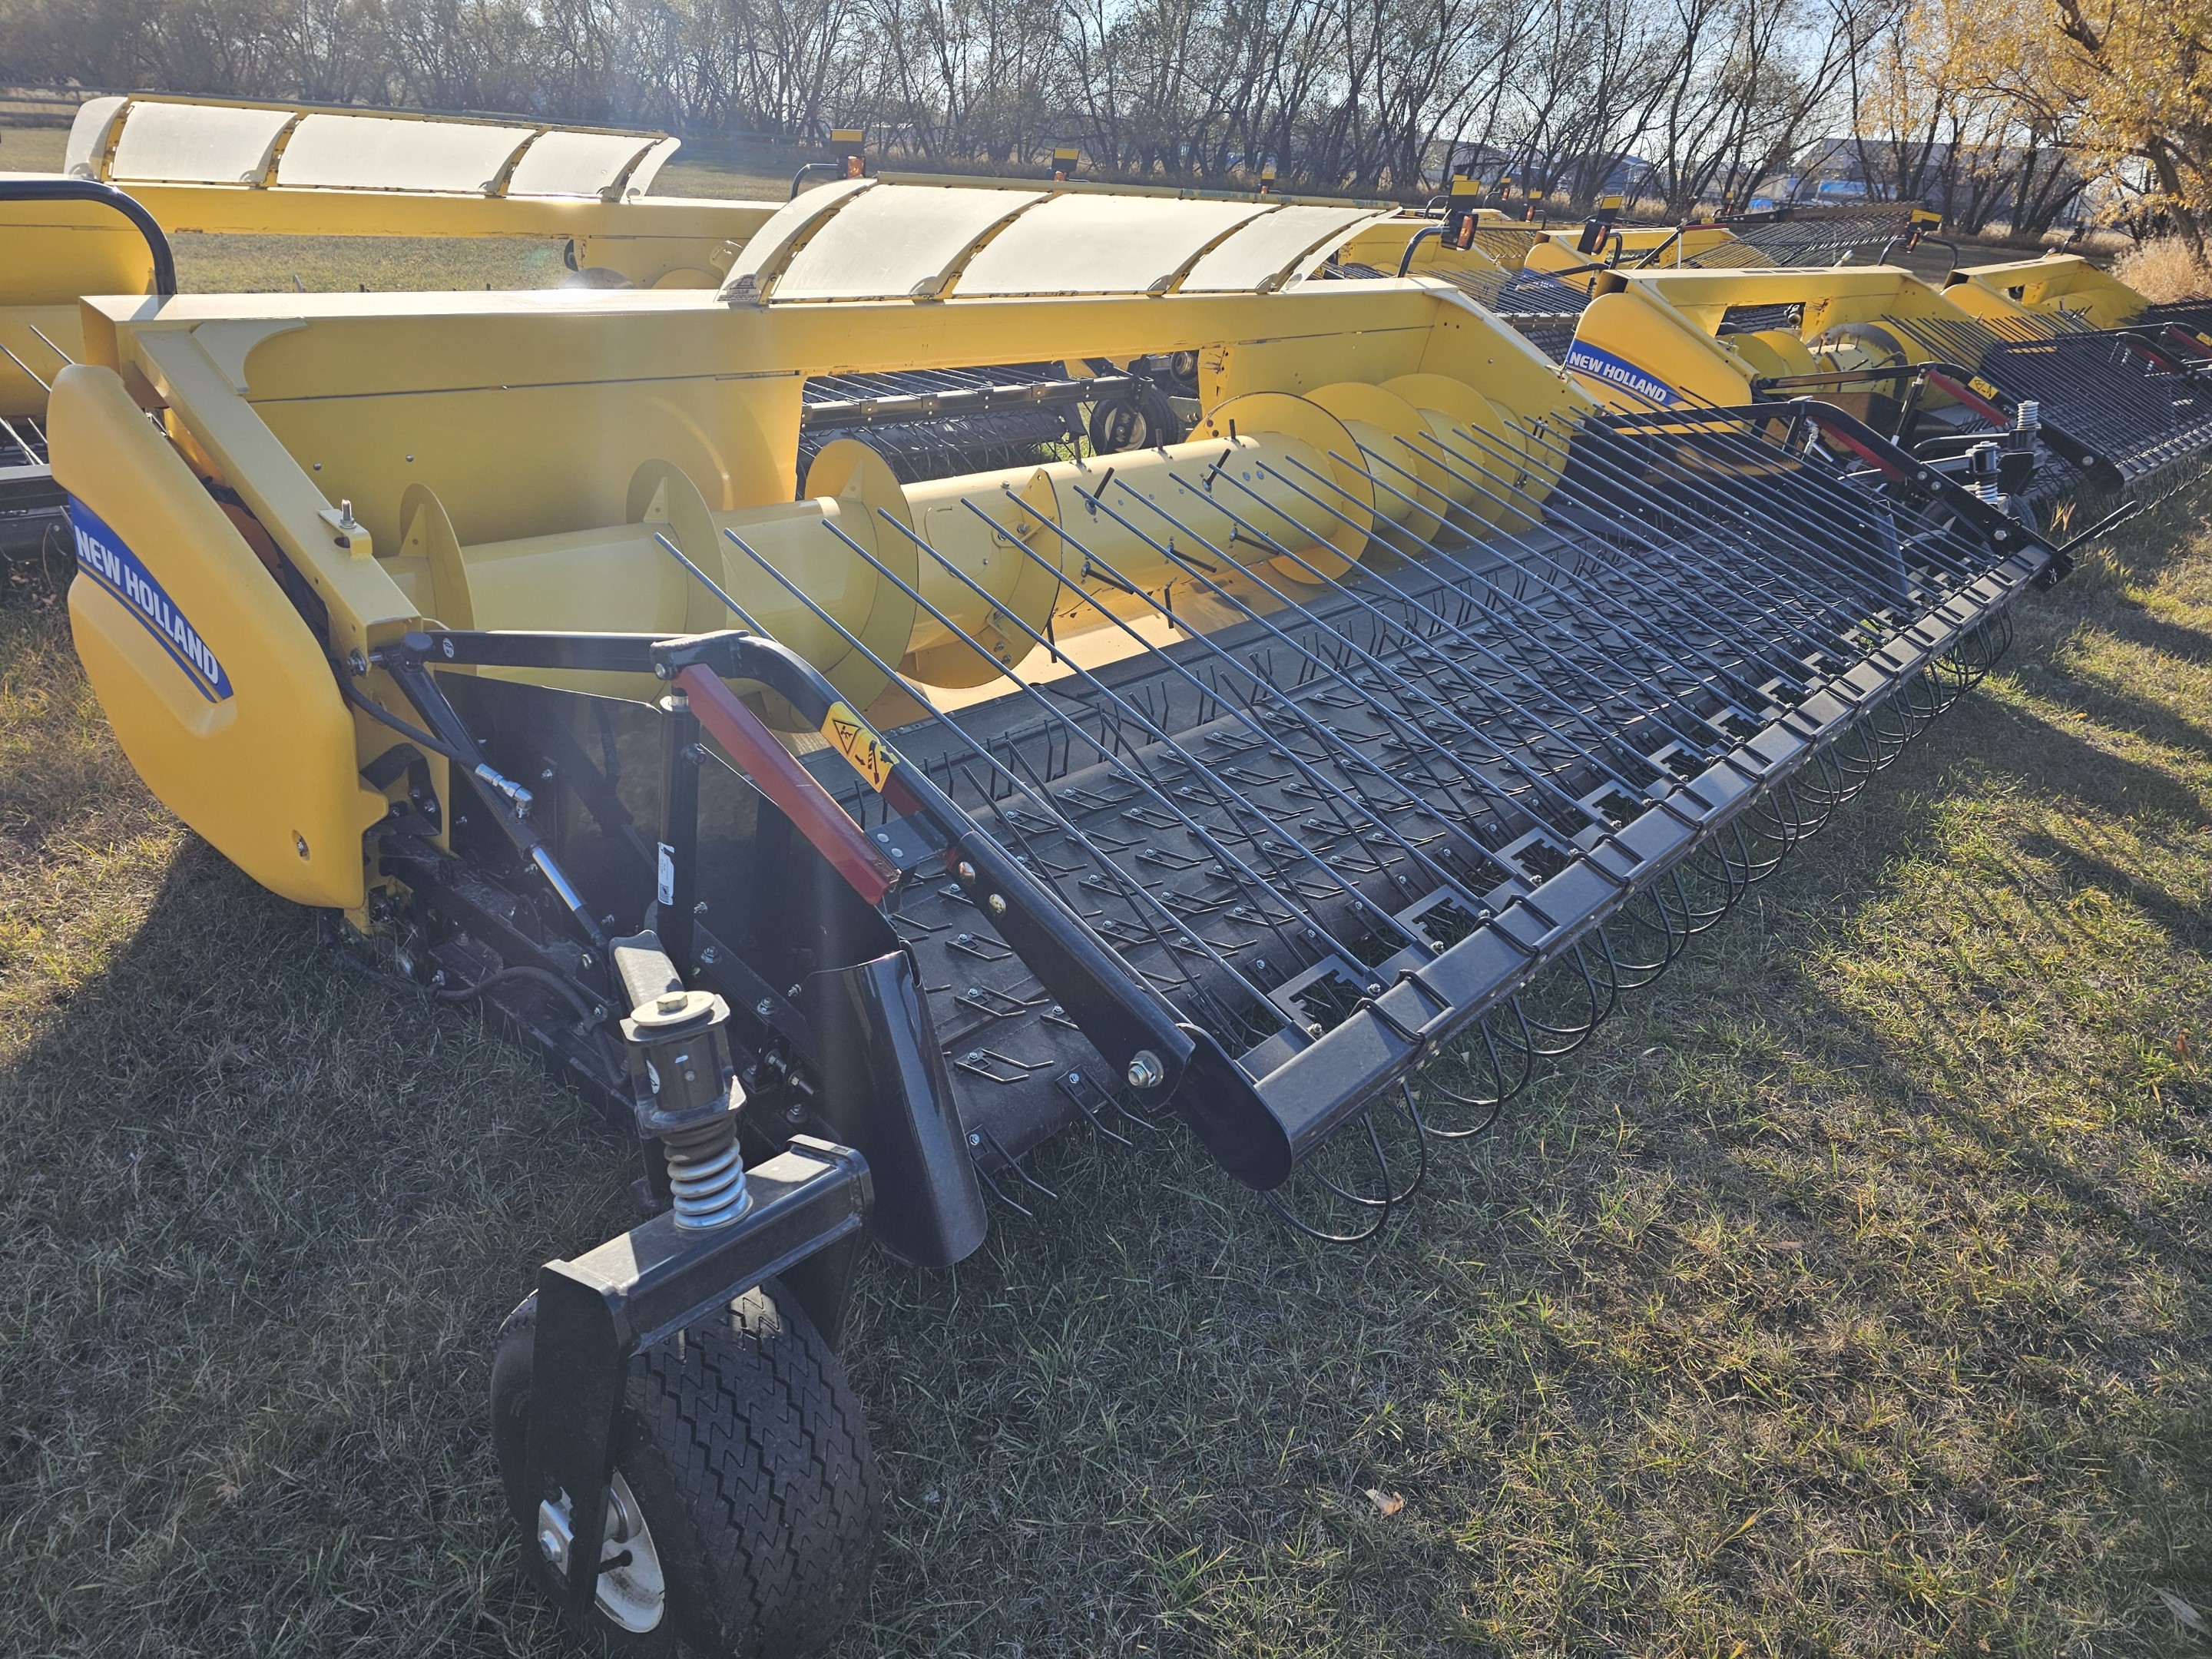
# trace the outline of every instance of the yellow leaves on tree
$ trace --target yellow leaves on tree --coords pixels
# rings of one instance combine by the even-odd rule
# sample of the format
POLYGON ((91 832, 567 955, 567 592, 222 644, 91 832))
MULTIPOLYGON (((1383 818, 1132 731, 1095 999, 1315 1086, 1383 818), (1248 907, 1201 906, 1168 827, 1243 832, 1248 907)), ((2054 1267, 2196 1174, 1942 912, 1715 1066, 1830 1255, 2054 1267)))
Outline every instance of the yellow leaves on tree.
POLYGON ((2066 117, 2071 137, 2086 163, 2148 189, 2147 205, 2166 210, 2186 239, 2201 251, 2212 220, 2212 0, 2043 0, 2021 6, 2000 0, 1964 0, 1972 17, 1951 34, 1978 78, 2066 117))

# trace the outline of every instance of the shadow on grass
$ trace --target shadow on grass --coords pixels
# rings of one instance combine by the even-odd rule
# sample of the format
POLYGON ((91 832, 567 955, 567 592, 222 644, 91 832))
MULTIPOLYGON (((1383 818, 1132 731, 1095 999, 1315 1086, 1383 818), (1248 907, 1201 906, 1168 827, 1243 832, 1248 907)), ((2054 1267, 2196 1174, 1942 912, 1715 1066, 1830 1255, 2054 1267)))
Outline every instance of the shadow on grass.
POLYGON ((544 1260, 623 1226, 619 1149, 580 1104, 465 1014, 358 978, 316 948, 312 915, 262 893, 201 842, 185 842, 135 931, 33 1012, 0 1061, 0 1123, 11 1173, 0 1204, 8 1273, 0 1304, 0 1389, 10 1403, 3 1490, 16 1535, 40 1540, 0 1592, 15 1639, 41 1651, 335 1650, 383 1632, 410 1632, 384 1651, 423 1650, 509 1624, 546 1638, 551 1625, 520 1586, 482 1423, 489 1334, 544 1260))

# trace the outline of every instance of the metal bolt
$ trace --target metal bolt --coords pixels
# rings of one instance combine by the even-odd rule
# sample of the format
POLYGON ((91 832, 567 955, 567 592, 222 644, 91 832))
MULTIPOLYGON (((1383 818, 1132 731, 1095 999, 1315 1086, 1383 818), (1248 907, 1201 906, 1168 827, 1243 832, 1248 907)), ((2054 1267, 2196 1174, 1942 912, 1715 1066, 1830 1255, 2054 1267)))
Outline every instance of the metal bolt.
POLYGON ((1159 1057, 1150 1050, 1141 1050, 1130 1060, 1127 1073, 1127 1079, 1131 1087, 1142 1091, 1149 1091, 1158 1087, 1165 1081, 1166 1073, 1159 1057))
POLYGON ((685 994, 681 991, 672 991, 662 994, 657 1000, 656 1006, 659 1012, 665 1014, 672 1014, 682 1011, 686 1002, 685 994))
POLYGON ((699 959, 703 964, 711 964, 718 959, 718 952, 714 946, 709 945, 701 951, 699 959))
POLYGON ((979 1147, 981 1144, 981 1136, 980 1133, 971 1133, 967 1137, 968 1144, 972 1147, 979 1147))
POLYGON ((805 1109, 803 1103, 795 1103, 786 1110, 785 1116, 787 1121, 793 1124, 803 1122, 805 1116, 805 1109))
POLYGON ((708 907, 706 901, 701 900, 695 902, 693 908, 693 914, 696 916, 702 916, 708 914, 708 907))
POLYGON ((972 863, 963 860, 957 866, 956 872, 959 879, 964 883, 971 883, 975 880, 977 872, 972 863))
POLYGON ((754 1011, 758 1017, 763 1019, 769 1018, 773 1011, 773 1004, 770 999, 763 997, 756 1003, 754 1011))
POLYGON ((351 673, 357 678, 365 675, 368 668, 367 658, 358 647, 349 651, 347 659, 348 666, 351 673))
POLYGON ((1007 908, 1007 902, 1002 895, 994 894, 988 896, 985 908, 995 917, 1004 915, 1007 908))
POLYGON ((1376 996, 1382 994, 1383 988, 1379 982, 1369 983, 1365 988, 1365 994, 1370 996, 1376 996))

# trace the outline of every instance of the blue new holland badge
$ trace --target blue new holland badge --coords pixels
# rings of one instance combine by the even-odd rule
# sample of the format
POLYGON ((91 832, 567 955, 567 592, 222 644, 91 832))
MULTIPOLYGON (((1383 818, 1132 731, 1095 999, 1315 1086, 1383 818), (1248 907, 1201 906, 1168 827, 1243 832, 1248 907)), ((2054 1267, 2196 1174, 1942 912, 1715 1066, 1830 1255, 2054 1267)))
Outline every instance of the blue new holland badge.
POLYGON ((1578 342, 1571 346, 1564 363, 1572 372, 1623 389, 1643 400, 1664 407, 1672 405, 1680 397, 1675 389, 1615 355, 1578 342))
POLYGON ((213 702, 232 696, 233 688, 218 658, 158 582, 111 527, 73 496, 69 504, 79 573, 109 591, 156 639, 202 695, 213 702))

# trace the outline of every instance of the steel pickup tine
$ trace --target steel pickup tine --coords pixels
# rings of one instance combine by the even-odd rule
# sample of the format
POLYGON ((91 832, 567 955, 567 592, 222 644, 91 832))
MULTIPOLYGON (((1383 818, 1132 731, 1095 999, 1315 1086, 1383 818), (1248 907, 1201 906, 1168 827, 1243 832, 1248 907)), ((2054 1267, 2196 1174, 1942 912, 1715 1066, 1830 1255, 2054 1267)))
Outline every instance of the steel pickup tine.
MULTIPOLYGON (((938 724, 964 744, 991 771, 1030 800, 1038 811, 1050 818, 1103 869, 1119 876, 1118 868, 1094 842, 1056 809, 1048 795, 1039 796, 956 722, 938 717, 938 724)), ((782 585, 825 624, 834 629, 851 648, 863 653, 872 665, 906 689, 923 708, 932 707, 920 688, 914 686, 764 558, 728 529, 722 533, 782 585)), ((1212 950, 1200 933, 1198 939, 1218 967, 1244 987, 1261 1006, 1267 1006, 1265 994, 1236 967, 1212 950)), ((1181 933, 1181 922, 1139 883, 1132 899, 1152 907, 1181 933)), ((1096 942, 1116 958, 1133 978, 1139 976, 1113 941, 1099 939, 1096 942)))
MULTIPOLYGON (((1633 546, 1610 545, 1608 551, 1671 596, 1686 577, 1693 585, 1675 603, 1696 628, 1710 628, 1710 614, 1715 608, 1740 613, 1750 597, 1741 591, 1722 596, 1710 592, 1711 571, 1688 564, 1670 540, 1662 541, 1640 522, 1611 505, 1587 501, 1568 487, 1563 476, 1554 491, 1567 505, 1579 508, 1601 507, 1607 527, 1633 546)), ((1516 488, 1518 503, 1499 496, 1484 481, 1494 474, 1468 472, 1459 456, 1431 436, 1413 441, 1412 453, 1443 468, 1483 494, 1506 512, 1533 518, 1544 514, 1546 504, 1516 488)), ((1748 608, 1769 625, 1760 646, 1776 655, 1765 665, 1781 675, 1803 672, 1788 648, 1792 636, 1802 637, 1802 627, 1784 621, 1773 609, 1752 602, 1748 608)), ((1460 427, 1455 434, 1480 448, 1495 449, 1480 431, 1460 427)), ((1513 538, 1516 545, 1527 546, 1522 538, 1513 538)))
MULTIPOLYGON (((1341 760, 1347 760, 1389 787, 1394 795, 1402 796, 1413 804, 1421 805, 1419 798, 1411 793, 1401 781, 1367 757, 1356 744, 1349 744, 1316 719, 1294 699, 1249 666, 1224 651, 1212 641, 1200 635, 1194 637, 1192 643, 1219 661, 1226 670, 1249 680, 1255 689, 1287 710, 1300 724, 1303 730, 1341 760)), ((1334 793, 1354 804, 1373 825, 1433 868, 1433 861, 1407 843, 1385 820, 1376 816, 1376 803, 1331 786, 1334 793)), ((1236 717, 1256 735, 1277 747, 1278 751, 1314 780, 1325 776, 1290 747, 1279 744, 1248 712, 1239 712, 1236 717)), ((1470 787, 1486 796, 1496 797, 1496 790, 1478 773, 1469 773, 1462 763, 1455 766, 1467 776, 1470 787)), ((1486 856, 1486 849, 1469 837, 1468 848, 1478 858, 1486 856)), ((1067 544, 1089 558, 1093 557, 1074 538, 1066 537, 1067 544)), ((1200 572, 1195 579, 1218 591, 1211 578, 1200 572)), ((1437 868, 1441 878, 1457 886, 1457 879, 1437 868)), ((1464 836, 1466 831, 1444 821, 1455 835, 1464 836)), ((1163 556, 1173 559, 1177 556, 1170 550, 1162 548, 1163 556)), ((1176 664, 1176 670, 1196 683, 1195 678, 1176 664)), ((1117 517, 1109 507, 1103 509, 1111 517, 1117 517)), ((1097 605, 1086 594, 1085 602, 1097 605)), ((1038 557, 1033 551, 1029 556, 1033 559, 1038 557)), ((1112 618, 1118 625, 1121 619, 1112 618)))
MULTIPOLYGON (((1400 690, 1418 697, 1427 708, 1471 735, 1480 735, 1480 731, 1455 710, 1408 680, 1373 653, 1365 651, 1330 623, 1320 623, 1322 629, 1361 658, 1372 672, 1389 678, 1400 690)), ((1518 702, 1514 704, 1513 712, 1604 775, 1607 780, 1626 788, 1638 788, 1620 776, 1609 763, 1593 755, 1518 702)), ((1317 580, 1327 580, 1310 563, 1229 508, 1221 507, 1216 506, 1239 527, 1279 557, 1289 557, 1313 574, 1317 580)), ((1195 536, 1187 526, 1155 502, 1145 503, 1179 532, 1195 536)), ((1255 570, 1253 578, 1282 598, 1263 573, 1255 570)), ((1181 561, 1181 556, 1170 551, 1168 556, 1181 561)), ((1235 481, 1238 489, 1249 489, 1239 481, 1235 481)), ((1358 602, 1364 606, 1368 602, 1361 596, 1358 602)), ((1585 806, 1581 811, 1598 817, 1585 806)), ((1492 687, 1493 695, 1504 695, 1492 687)))
MULTIPOLYGON (((1299 723, 1302 730, 1341 760, 1347 760, 1415 805, 1420 804, 1419 797, 1412 794, 1401 781, 1353 744, 1346 742, 1316 719, 1297 701, 1252 667, 1235 658, 1203 635, 1197 635, 1190 641, 1221 664, 1225 672, 1238 675, 1299 723)), ((1292 749, 1277 743, 1247 711, 1237 715, 1249 729, 1277 748, 1279 752, 1305 773, 1316 769, 1292 749)), ((1014 505, 1032 514, 1093 565, 1097 559, 1079 542, 1018 497, 1010 497, 1014 505)), ((1455 757, 1449 757, 1472 789, 1504 805, 1504 796, 1478 772, 1471 772, 1455 757)), ((1133 632, 1087 594, 1083 599, 1135 638, 1133 632)), ((1352 796, 1364 813, 1373 814, 1375 803, 1362 797, 1352 796)), ((1468 848, 1477 857, 1486 856, 1486 849, 1469 838, 1468 848)), ((1197 572, 1194 579, 1219 592, 1206 573, 1197 572)), ((1148 544, 1169 558, 1175 555, 1147 538, 1148 544)), ((1464 837, 1465 830, 1442 819, 1453 834, 1464 837)), ((1031 559, 1042 562, 1033 550, 1024 550, 1031 559)), ((1103 507, 1109 517, 1119 519, 1111 507, 1103 507)), ((1104 572, 1111 580, 1118 575, 1109 568, 1104 572)), ((1154 610, 1164 614, 1164 608, 1155 604, 1154 610)))
MULTIPOLYGON (((1700 610, 1688 597, 1674 599, 1675 584, 1672 574, 1650 571, 1654 580, 1641 591, 1644 596, 1666 595, 1659 613, 1676 615, 1682 626, 1671 635, 1651 632, 1652 622, 1575 568, 1563 565, 1522 535, 1498 527, 1480 542, 1468 532, 1453 527, 1453 539, 1463 547, 1483 546, 1527 583, 1532 582, 1565 604, 1586 605, 1620 640, 1635 646, 1638 656, 1658 671, 1673 665, 1673 656, 1686 650, 1714 673, 1756 699, 1756 688, 1737 670, 1720 662, 1694 642, 1693 634, 1710 628, 1710 605, 1700 610), (1540 564, 1525 563, 1507 549, 1518 549, 1540 564), (1559 582, 1571 583, 1578 593, 1569 593, 1559 582), (1559 572, 1557 580, 1545 573, 1544 565, 1559 572)), ((1432 551, 1453 568, 1548 623, 1554 621, 1520 596, 1510 594, 1439 544, 1432 551)), ((1292 462, 1318 483, 1340 488, 1301 460, 1292 462)), ((1375 456, 1376 462, 1402 477, 1412 476, 1387 457, 1375 456)), ((1777 659, 1773 671, 1780 673, 1802 665, 1786 659, 1777 659)), ((1486 489, 1492 501, 1508 512, 1527 516, 1486 489)), ((1554 528, 1549 533, 1579 553, 1585 550, 1554 528)), ((1421 453, 1401 437, 1397 442, 1411 457, 1421 453)), ((1691 709, 1692 717, 1711 723, 1691 709)))
MULTIPOLYGON (((1480 901, 1462 886, 1460 878, 1407 840, 1375 811, 1375 804, 1330 780, 1326 774, 1291 750, 1279 749, 1310 786, 1359 813, 1370 827, 1389 837, 1402 852, 1474 904, 1480 901)), ((1141 643, 1141 636, 1124 621, 1078 587, 1069 588, 1126 636, 1141 643)), ((1231 708, 1229 713, 1256 738, 1273 744, 1266 728, 1245 710, 1231 708)), ((1196 674, 1170 656, 1163 659, 1170 669, 1198 690, 1210 690, 1196 674)), ((1412 805, 1419 802, 1379 767, 1372 769, 1376 777, 1412 805)), ((963 504, 995 529, 1004 529, 971 499, 963 504)), ((1346 753, 1365 762, 1354 745, 1343 745, 1346 753)), ((1043 563, 1033 550, 1022 549, 1034 561, 1043 563)), ((1475 842, 1472 848, 1479 857, 1485 851, 1475 842)))
MULTIPOLYGON (((1207 769, 1149 719, 1085 669, 1071 665, 1073 675, 1121 711, 1125 712, 1195 774, 1211 776, 1207 769)), ((1136 768, 1117 762, 1124 774, 1140 785, 1163 809, 1182 822, 1184 827, 1224 860, 1237 857, 1136 768)), ((1233 788, 1226 793, 1256 819, 1268 825, 1269 833, 1297 848, 1301 856, 1340 886, 1348 896, 1356 896, 1356 888, 1328 866, 1279 823, 1233 788)), ((887 514, 882 516, 981 598, 990 599, 988 593, 925 540, 887 514)), ((1306 926, 1317 931, 1333 951, 1351 960, 1356 954, 1327 927, 1323 919, 1304 905, 1298 911, 1306 926)), ((1036 688, 1010 672, 1009 677, 1054 718, 1065 720, 1068 717, 1055 708, 1036 688)), ((916 592, 912 592, 917 602, 927 606, 940 623, 967 637, 951 621, 916 592)), ((1046 645, 1045 638, 1018 617, 1006 617, 1030 636, 1034 645, 1046 645)), ((1240 860, 1240 865, 1259 884, 1268 885, 1263 878, 1240 860)), ((1282 897, 1281 884, 1273 885, 1277 897, 1282 897)), ((1414 943, 1414 937, 1408 932, 1407 943, 1414 943)), ((1213 786, 1219 792, 1218 778, 1213 786)), ((978 650, 983 647, 969 641, 978 650)))
MULTIPOLYGON (((1528 639, 1571 675, 1590 681, 1607 699, 1626 695, 1623 688, 1606 685, 1590 663, 1577 661, 1551 641, 1559 622, 1526 599, 1508 592, 1481 573, 1459 562, 1435 544, 1442 539, 1442 531, 1431 544, 1435 556, 1490 594, 1499 605, 1528 619, 1528 639)), ((1650 642, 1601 617, 1599 622, 1607 634, 1634 647, 1634 655, 1641 665, 1629 682, 1630 688, 1649 691, 1715 736, 1722 735, 1711 720, 1659 681, 1652 670, 1663 659, 1650 642)), ((1264 462, 1262 470, 1349 524, 1349 517, 1264 462)), ((1401 597, 1408 605, 1418 605, 1446 628, 1454 627, 1437 611, 1376 573, 1370 573, 1377 585, 1401 597)), ((1295 456, 1291 463, 1316 483, 1343 496, 1344 488, 1295 456)), ((1415 476, 1381 454, 1362 449, 1362 456, 1417 485, 1415 476)), ((1374 477, 1370 469, 1370 475, 1376 485, 1413 507, 1420 506, 1414 498, 1385 480, 1374 477)), ((1559 591, 1538 573, 1530 573, 1540 585, 1556 594, 1559 591)), ((1539 685, 1546 685, 1540 678, 1524 670, 1519 672, 1539 685)), ((1669 731, 1679 741, 1690 741, 1678 727, 1669 731)), ((1468 597, 1465 590, 1451 586, 1450 590, 1463 599, 1468 597)), ((1454 532, 1455 538, 1473 545, 1463 532, 1454 532)), ((1546 686, 1547 691, 1565 703, 1565 697, 1546 686)), ((1472 644, 1474 637, 1454 629, 1472 644)), ((1523 568, 1510 561, 1516 571, 1523 568)), ((1332 453, 1331 459, 1344 460, 1332 453)))
MULTIPOLYGON (((1531 689, 1534 695, 1557 704, 1571 719, 1598 732, 1600 741, 1618 741, 1617 735, 1607 732, 1591 710, 1576 707, 1556 686, 1530 668, 1510 661, 1479 637, 1461 628, 1410 591, 1399 586, 1379 570, 1363 568, 1361 580, 1397 598, 1407 608, 1431 619, 1439 629, 1531 689)), ((1470 575, 1514 613, 1525 616, 1531 623, 1520 635, 1573 681, 1584 680, 1600 704, 1626 700, 1628 692, 1602 682, 1590 665, 1571 658, 1551 637, 1560 626, 1559 618, 1547 617, 1478 575, 1470 575)), ((1375 616, 1382 625, 1413 632, 1389 620, 1380 606, 1287 549, 1283 556, 1292 560, 1316 582, 1343 594, 1375 616)), ((1259 469, 1324 511, 1350 525, 1355 520, 1264 461, 1259 469)), ((1652 689, 1660 704, 1686 708, 1674 695, 1639 679, 1632 683, 1638 690, 1652 689)), ((1291 463, 1315 480, 1342 494, 1341 488, 1294 456, 1291 463)), ((1667 725, 1667 735, 1678 743, 1692 741, 1678 728, 1667 725)), ((1639 704, 1640 716, 1659 720, 1654 703, 1639 704)), ((1464 600, 1466 590, 1448 585, 1446 590, 1464 600)), ((1380 488, 1392 489, 1386 482, 1375 480, 1380 488)), ((1331 459, 1352 465, 1332 452, 1331 459)), ((1250 491, 1240 479, 1236 487, 1250 491)))
MULTIPOLYGON (((1837 579, 1832 572, 1814 574, 1778 560, 1771 544, 1772 525, 1762 526, 1741 510, 1741 504, 1700 488, 1705 507, 1720 514, 1717 520, 1701 515, 1697 525, 1701 533, 1719 532, 1724 550, 1748 562, 1748 568, 1733 571, 1738 582, 1759 578, 1758 592, 1767 593, 1769 581, 1780 582, 1779 609, 1752 601, 1753 609, 1783 629, 1802 629, 1784 620, 1784 611, 1802 614, 1808 623, 1833 628, 1838 613, 1847 619, 1869 605, 1886 602, 1863 582, 1849 583, 1861 590, 1856 599, 1841 599, 1826 589, 1837 579)), ((1624 435, 1595 416, 1579 429, 1583 446, 1571 452, 1554 445, 1546 432, 1530 431, 1531 441, 1546 445, 1559 465, 1559 481, 1571 502, 1602 512, 1626 534, 1637 537, 1656 558, 1680 566, 1688 556, 1679 533, 1661 539, 1639 517, 1621 511, 1622 503, 1632 503, 1671 519, 1680 519, 1683 508, 1652 489, 1642 477, 1613 458, 1615 445, 1626 446, 1624 435), (1615 499, 1582 496, 1569 467, 1596 475, 1617 495, 1615 499)), ((1480 429, 1462 426, 1454 434, 1497 453, 1496 443, 1480 429)), ((1695 577, 1711 577, 1711 570, 1690 567, 1695 577)), ((1753 599, 1747 592, 1736 603, 1753 599)))
MULTIPOLYGON (((1259 611, 1218 583, 1192 568, 1184 557, 1132 523, 1126 516, 1101 503, 1101 509, 1210 592, 1307 661, 1318 671, 1358 690, 1343 671, 1294 639, 1270 617, 1259 611)), ((1551 798, 1558 809, 1577 819, 1594 817, 1589 809, 1559 787, 1552 779, 1490 738, 1470 726, 1469 732, 1492 750, 1493 758, 1528 781, 1532 787, 1551 798)), ((1439 742, 1435 736, 1413 723, 1411 732, 1417 739, 1474 779, 1477 776, 1466 761, 1439 742)), ((1227 557, 1210 543, 1196 538, 1218 556, 1227 557)), ((1354 646, 1350 648, 1372 664, 1374 659, 1354 646)))
MULTIPOLYGON (((1695 402, 1688 410, 1652 409, 1695 429, 1704 443, 1693 448, 1674 444, 1662 453, 1674 479, 1711 508, 1720 511, 1730 548, 1754 559, 1781 579, 1791 600, 1802 603, 1808 581, 1856 589, 1862 597, 1879 598, 1845 568, 1808 571, 1802 564, 1779 564, 1773 553, 1774 523, 1750 513, 1739 491, 1722 489, 1690 471, 1692 466, 1719 471, 1719 458, 1707 452, 1717 447, 1741 456, 1747 471, 1722 474, 1737 483, 1764 482, 1758 475, 1771 468, 1781 452, 1744 432, 1742 414, 1695 402)), ((1626 432, 1595 415, 1585 420, 1579 434, 1587 442, 1579 453, 1562 449, 1547 431, 1530 428, 1529 437, 1546 447, 1564 470, 1571 464, 1586 465, 1629 497, 1668 513, 1677 509, 1614 457, 1616 449, 1626 446, 1626 432)), ((1798 469, 1809 489, 1826 495, 1834 513, 1791 530, 1832 539, 1844 528, 1842 519, 1866 525, 1866 505, 1838 489, 1815 468, 1798 469)), ((1854 532, 1862 552, 1880 552, 1887 545, 1880 534, 1869 527, 1854 532)), ((1839 602, 1823 591, 1822 604, 1839 602)), ((1700 520, 1700 530, 1717 527, 1700 520)))
MULTIPOLYGON (((1847 523, 1859 527, 1851 532, 1862 550, 1878 551, 1887 545, 1880 531, 1870 522, 1868 502, 1845 489, 1838 480, 1809 466, 1802 474, 1828 510, 1801 528, 1830 536, 1844 531, 1847 523)), ((1741 411, 1727 410, 1693 397, 1689 401, 1691 412, 1704 415, 1712 442, 1742 457, 1748 465, 1771 462, 1771 453, 1743 428, 1746 418, 1741 411)), ((1747 536, 1757 543, 1760 522, 1742 511, 1741 503, 1723 497, 1718 500, 1745 526, 1747 536)), ((1829 575, 1848 580, 1846 572, 1830 572, 1829 575)), ((1905 455, 1899 463, 1909 467, 1917 465, 1905 455)), ((1652 413, 1676 413, 1653 406, 1652 413)), ((1955 558, 1952 562, 1959 570, 1966 568, 1955 558)), ((1705 464, 1712 465, 1711 457, 1698 457, 1705 464)))

